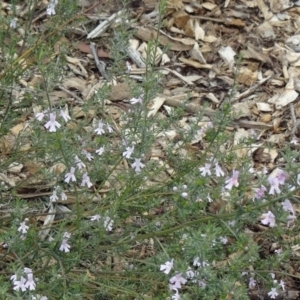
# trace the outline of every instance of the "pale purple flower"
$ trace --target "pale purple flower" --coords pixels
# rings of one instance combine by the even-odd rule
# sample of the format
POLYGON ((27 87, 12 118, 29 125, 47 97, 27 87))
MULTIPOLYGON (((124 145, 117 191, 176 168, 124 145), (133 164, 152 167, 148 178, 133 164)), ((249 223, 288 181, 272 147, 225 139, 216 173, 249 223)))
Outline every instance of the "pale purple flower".
POLYGON ((113 227, 113 225, 114 221, 108 216, 106 216, 104 220, 104 226, 107 231, 112 231, 113 227))
POLYGON ((32 273, 32 269, 25 267, 24 268, 24 273, 26 273, 27 274, 32 273))
POLYGON ((199 257, 195 257, 193 261, 193 266, 201 267, 205 267, 204 268, 208 266, 210 265, 206 262, 208 261, 205 261, 201 262, 199 257))
POLYGON ((33 278, 33 276, 32 271, 31 273, 27 273, 27 280, 26 282, 25 287, 30 290, 35 290, 36 284, 33 278))
POLYGON ((132 168, 134 168, 136 173, 142 172, 141 171, 141 169, 145 167, 145 164, 141 163, 141 158, 135 158, 135 162, 132 164, 131 165, 132 168))
POLYGON ((70 252, 70 247, 71 247, 68 243, 69 237, 70 239, 71 234, 67 232, 64 232, 64 233, 61 245, 59 249, 61 251, 63 251, 67 253, 68 252, 70 252))
POLYGON ((17 276, 18 275, 15 274, 11 275, 10 280, 14 282, 15 281, 17 281, 17 276))
POLYGON ((54 15, 56 14, 55 9, 56 6, 58 2, 57 0, 50 0, 50 2, 49 3, 46 11, 47 15, 54 15))
POLYGON ((96 150, 96 152, 100 157, 104 152, 104 147, 100 147, 100 148, 96 150))
POLYGON ((123 157, 130 158, 134 151, 134 145, 131 147, 126 147, 126 151, 125 151, 122 153, 123 157))
POLYGON ((295 145, 299 143, 298 142, 296 138, 294 136, 291 141, 290 142, 290 143, 295 145))
POLYGON ((178 289, 173 289, 175 290, 175 294, 172 295, 171 299, 174 300, 180 300, 181 298, 179 294, 178 289))
POLYGON ((59 116, 60 116, 64 119, 67 124, 68 120, 71 120, 71 118, 67 111, 61 109, 60 112, 59 116))
POLYGON ((71 182, 70 181, 70 180, 74 182, 76 182, 76 178, 74 174, 75 172, 75 168, 73 167, 71 167, 70 172, 66 174, 65 175, 65 180, 63 180, 67 183, 71 182))
POLYGON ((270 227, 274 227, 275 225, 275 218, 274 214, 270 211, 267 212, 269 213, 262 214, 262 218, 261 223, 265 225, 269 225, 270 227))
POLYGON ((288 178, 288 174, 284 171, 280 169, 278 169, 276 177, 277 177, 279 185, 283 185, 284 184, 286 179, 288 178))
POLYGON ((195 272, 189 267, 185 274, 186 274, 187 278, 189 279, 193 279, 195 276, 195 272))
POLYGON ((10 22, 10 26, 9 24, 10 28, 15 29, 17 27, 17 23, 15 19, 11 19, 10 22))
POLYGON ((279 182, 278 178, 273 176, 269 176, 268 179, 269 185, 270 183, 270 188, 269 193, 270 195, 274 195, 276 191, 277 195, 278 194, 282 191, 279 188, 279 182))
POLYGON ((283 252, 282 248, 278 248, 280 249, 275 249, 274 252, 279 255, 280 254, 283 252))
POLYGON ((19 227, 18 230, 20 232, 23 234, 26 234, 29 228, 30 227, 26 225, 26 221, 29 219, 26 219, 22 222, 21 222, 19 227))
POLYGON ((169 281, 171 285, 170 286, 171 289, 180 289, 182 284, 184 285, 187 281, 183 276, 182 278, 182 273, 177 273, 179 274, 174 275, 169 281))
POLYGON ((235 225, 236 221, 234 220, 232 221, 228 221, 228 225, 232 227, 235 225))
POLYGON ((132 67, 130 63, 127 61, 126 62, 126 68, 128 73, 132 71, 132 67))
POLYGON ((300 172, 297 176, 297 184, 300 185, 300 172))
POLYGON ((256 280, 252 277, 250 277, 248 286, 250 286, 248 287, 252 289, 256 287, 256 280))
POLYGON ((98 221, 102 218, 101 217, 98 213, 97 215, 91 216, 90 220, 93 221, 98 221))
POLYGON ((160 267, 160 271, 162 271, 166 274, 169 274, 172 268, 173 268, 173 264, 174 260, 172 258, 171 261, 167 261, 166 263, 161 265, 160 267))
POLYGON ((283 210, 291 212, 294 216, 295 215, 295 211, 293 207, 291 202, 289 201, 291 200, 286 199, 285 200, 282 204, 283 210))
POLYGON ((106 125, 101 121, 99 121, 98 126, 99 127, 94 130, 98 135, 101 135, 105 133, 104 129, 104 125, 106 125))
POLYGON ((106 122, 106 126, 109 133, 112 133, 113 132, 113 128, 107 123, 106 122))
POLYGON ((231 178, 227 179, 226 182, 225 188, 231 190, 233 186, 238 187, 239 185, 238 181, 239 171, 233 170, 233 174, 231 178))
POLYGON ((210 167, 211 169, 211 164, 206 163, 204 167, 200 167, 199 170, 201 174, 201 176, 205 176, 204 177, 207 175, 210 176, 211 174, 210 167))
POLYGON ((49 132, 56 132, 56 127, 59 128, 62 126, 56 121, 56 117, 55 113, 50 113, 49 118, 50 120, 44 125, 46 129, 48 129, 49 132))
POLYGON ((225 245, 226 244, 228 243, 228 239, 225 235, 225 237, 221 236, 220 239, 221 243, 225 245))
POLYGON ((60 196, 62 201, 63 201, 67 200, 67 196, 64 191, 61 191, 61 192, 60 196))
POLYGON ((82 177, 82 181, 81 186, 83 186, 87 185, 88 189, 89 188, 93 185, 90 181, 90 179, 87 173, 84 173, 82 177))
POLYGON ((277 292, 276 288, 271 288, 271 290, 272 291, 268 292, 268 295, 271 299, 275 299, 279 294, 277 292))
POLYGON ((55 187, 53 191, 51 197, 50 195, 50 200, 51 202, 55 202, 59 199, 57 195, 57 188, 55 187))
POLYGON ((26 280, 22 275, 20 279, 21 280, 13 280, 14 287, 12 288, 16 291, 19 291, 20 290, 24 292, 25 290, 26 292, 26 285, 25 287, 26 280))
POLYGON ((85 168, 86 166, 82 161, 76 154, 74 158, 75 159, 75 163, 77 168, 80 169, 85 168))
POLYGON ((256 199, 260 199, 263 198, 267 189, 265 189, 267 188, 263 185, 262 184, 260 188, 256 188, 255 191, 255 197, 256 199))
POLYGON ((285 291, 285 285, 284 281, 280 280, 279 286, 280 285, 283 291, 285 291))
POLYGON ((84 149, 84 151, 83 149, 81 153, 84 155, 85 155, 85 156, 88 160, 89 161, 93 160, 94 158, 91 153, 90 153, 84 149))
POLYGON ((132 98, 130 101, 131 104, 135 104, 139 103, 142 104, 142 99, 143 101, 142 96, 139 96, 139 98, 132 98))
POLYGON ((199 280, 198 283, 199 286, 203 288, 205 288, 207 284, 206 283, 204 280, 199 280))
POLYGON ((45 112, 40 112, 36 114, 35 117, 38 121, 42 121, 45 116, 45 112))
POLYGON ((218 163, 215 163, 215 173, 217 177, 223 177, 225 174, 221 168, 218 163))
POLYGON ((287 227, 291 227, 289 226, 298 218, 294 215, 289 214, 287 217, 287 227))

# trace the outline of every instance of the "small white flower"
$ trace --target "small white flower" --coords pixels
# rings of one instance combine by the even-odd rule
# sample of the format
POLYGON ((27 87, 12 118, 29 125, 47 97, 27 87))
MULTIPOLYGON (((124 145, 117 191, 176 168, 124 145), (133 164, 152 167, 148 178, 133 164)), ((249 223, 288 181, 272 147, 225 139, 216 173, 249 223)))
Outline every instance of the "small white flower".
POLYGON ((49 3, 46 11, 47 15, 54 15, 56 14, 55 9, 56 6, 58 2, 58 0, 50 0, 50 2, 49 3))
POLYGON ((283 210, 291 212, 294 216, 295 215, 295 211, 293 207, 291 202, 289 201, 291 200, 286 199, 285 200, 282 204, 283 210))
POLYGON ((135 161, 132 165, 131 163, 132 168, 134 168, 136 173, 138 173, 142 171, 140 170, 146 166, 141 162, 141 158, 135 158, 135 161))
POLYGON ((228 241, 227 237, 225 237, 221 236, 220 239, 221 243, 225 245, 226 243, 227 245, 228 241))
POLYGON ((280 280, 279 286, 280 285, 283 291, 285 291, 285 285, 284 281, 280 280))
POLYGON ((290 142, 290 143, 295 145, 299 143, 298 142, 296 138, 294 136, 291 141, 290 142))
POLYGON ((62 201, 63 201, 67 200, 67 196, 64 191, 61 191, 61 192, 60 196, 62 201))
POLYGON ((63 110, 60 110, 60 112, 59 116, 60 116, 66 121, 64 122, 69 122, 67 121, 72 119, 71 118, 67 112, 63 110))
POLYGON ((10 28, 15 29, 17 27, 17 23, 15 19, 11 19, 10 23, 9 27, 10 25, 10 28))
POLYGON ((175 290, 175 294, 173 295, 172 296, 172 300, 180 300, 181 298, 179 294, 178 289, 173 289, 175 290))
POLYGON ((256 287, 256 280, 252 277, 250 277, 248 286, 250 286, 248 287, 252 289, 256 287))
POLYGON ((112 231, 113 227, 113 224, 114 222, 110 217, 106 216, 104 220, 104 226, 107 231, 112 231))
POLYGON ((82 149, 82 154, 85 155, 86 158, 90 161, 94 159, 95 158, 91 155, 93 154, 91 154, 87 151, 84 149, 83 151, 82 149))
POLYGON ((141 95, 140 97, 139 95, 139 98, 132 98, 130 101, 130 103, 134 105, 135 104, 140 103, 141 105, 143 100, 141 95))
POLYGON ((209 176, 211 176, 211 170, 210 172, 211 164, 206 163, 204 167, 200 167, 199 170, 201 174, 201 176, 205 176, 204 177, 208 175, 209 176))
POLYGON ((276 222, 274 214, 270 211, 267 212, 269 213, 262 214, 262 218, 261 223, 265 225, 270 225, 268 226, 273 227, 275 226, 275 222, 276 222))
POLYGON ((26 234, 29 228, 30 227, 26 225, 26 221, 27 221, 25 218, 24 222, 21 222, 19 227, 18 230, 20 232, 23 234, 26 234))
POLYGON ((179 273, 177 274, 170 279, 169 281, 171 284, 171 289, 180 289, 182 284, 184 285, 187 281, 184 277, 183 278, 181 273, 179 273))
POLYGON ((174 260, 172 258, 171 261, 167 261, 166 263, 161 265, 160 267, 160 271, 162 271, 166 274, 169 274, 172 268, 173 268, 173 264, 174 260))
POLYGON ((75 157, 74 157, 76 165, 79 170, 86 167, 86 166, 82 161, 76 154, 75 157))
POLYGON ((94 130, 98 135, 101 135, 105 133, 104 128, 104 123, 101 121, 99 121, 98 126, 99 127, 94 130))
POLYGON ((76 178, 74 174, 75 172, 75 168, 73 167, 71 167, 70 172, 66 174, 65 175, 65 180, 63 180, 67 183, 71 182, 70 181, 70 180, 74 182, 76 182, 76 178))
POLYGON ((50 200, 51 202, 55 202, 59 199, 57 195, 57 191, 56 187, 53 191, 51 197, 50 195, 50 200))
POLYGON ((46 116, 45 112, 40 112, 36 114, 35 117, 38 121, 42 121, 45 116, 46 116))
POLYGON ((225 188, 231 190, 233 186, 238 187, 239 185, 238 181, 239 171, 233 170, 233 174, 232 177, 226 180, 226 184, 225 188))
POLYGON ((221 168, 218 163, 215 163, 215 172, 217 177, 221 177, 225 175, 225 174, 221 168))
POLYGON ((88 189, 89 188, 93 185, 90 181, 90 179, 87 173, 84 173, 82 177, 82 181, 81 186, 83 186, 87 185, 88 189))
POLYGON ((100 156, 104 153, 104 147, 100 147, 97 151, 96 149, 96 153, 100 156))
POLYGON ((125 150, 122 154, 124 158, 125 157, 129 159, 133 153, 134 151, 134 146, 130 147, 126 147, 126 152, 125 150))
POLYGON ((33 278, 33 274, 31 273, 27 273, 27 280, 25 286, 27 289, 31 290, 35 290, 36 284, 33 278))
POLYGON ((112 133, 113 132, 113 128, 107 123, 106 122, 106 126, 109 133, 112 133))
POLYGON ((67 232, 65 232, 63 236, 62 242, 60 247, 59 250, 68 253, 66 252, 70 252, 70 248, 72 247, 68 244, 69 237, 70 239, 71 234, 67 232))
POLYGON ((271 290, 272 291, 268 292, 268 295, 271 299, 275 299, 279 294, 277 292, 276 288, 271 288, 271 290))
POLYGON ((50 113, 49 118, 50 120, 44 125, 46 129, 48 129, 49 132, 56 132, 56 127, 59 128, 62 126, 56 121, 56 117, 55 113, 50 113))
POLYGON ((126 62, 126 68, 128 73, 132 71, 132 67, 130 63, 127 61, 126 62))
POLYGON ((91 216, 90 220, 93 221, 98 221, 102 218, 101 217, 98 213, 97 215, 91 216))
POLYGON ((13 281, 14 287, 12 288, 16 291, 19 291, 20 290, 24 292, 25 290, 26 292, 26 285, 25 287, 26 280, 22 275, 20 279, 21 280, 15 280, 13 281))

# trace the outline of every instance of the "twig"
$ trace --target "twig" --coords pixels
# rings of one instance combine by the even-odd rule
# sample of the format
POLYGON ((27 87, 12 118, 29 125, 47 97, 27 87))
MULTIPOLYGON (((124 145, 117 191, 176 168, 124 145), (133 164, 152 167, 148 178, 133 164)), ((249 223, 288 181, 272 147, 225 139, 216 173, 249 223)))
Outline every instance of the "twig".
POLYGON ((77 100, 78 103, 83 104, 84 102, 83 100, 74 93, 68 90, 68 89, 61 85, 56 86, 61 90, 65 92, 77 100))
POLYGON ((106 64, 103 62, 99 60, 96 49, 95 44, 96 43, 91 42, 90 46, 92 53, 94 59, 97 67, 101 74, 105 79, 109 80, 109 78, 105 70, 106 64))
POLYGON ((242 93, 237 96, 233 97, 230 101, 232 103, 236 102, 248 96, 253 93, 256 89, 262 85, 271 78, 274 76, 272 75, 271 75, 266 78, 263 79, 256 84, 250 87, 249 89, 242 93))
MULTIPOLYGON (((214 116, 216 112, 212 109, 197 105, 193 104, 185 104, 178 100, 173 97, 169 97, 165 100, 164 104, 169 106, 176 107, 180 107, 182 108, 189 113, 195 113, 200 112, 209 117, 210 117, 214 116)), ((273 126, 269 124, 266 124, 262 122, 251 121, 245 120, 234 120, 234 121, 230 123, 230 124, 234 126, 238 125, 245 128, 252 128, 267 129, 271 129, 273 126)))
POLYGON ((297 121, 295 113, 294 107, 292 103, 290 103, 289 108, 290 106, 291 115, 293 122, 293 127, 291 131, 291 135, 294 135, 300 122, 300 120, 297 121))

